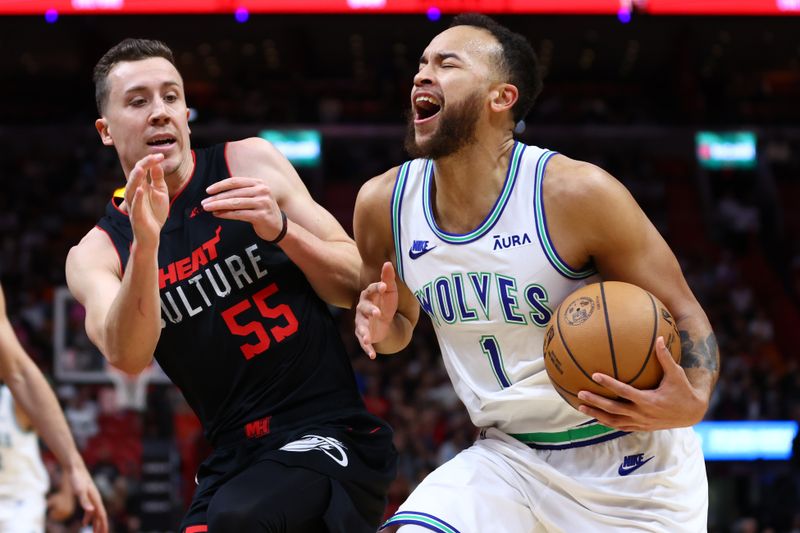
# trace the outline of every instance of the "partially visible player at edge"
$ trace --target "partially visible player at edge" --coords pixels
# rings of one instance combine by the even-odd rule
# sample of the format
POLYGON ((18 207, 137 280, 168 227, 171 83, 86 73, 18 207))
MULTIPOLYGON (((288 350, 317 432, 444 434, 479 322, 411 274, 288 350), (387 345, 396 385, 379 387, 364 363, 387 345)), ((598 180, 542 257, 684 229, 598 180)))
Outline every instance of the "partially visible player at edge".
POLYGON ((124 199, 112 199, 103 218, 68 254, 66 269, 69 288, 86 309, 86 333, 113 366, 135 375, 156 359, 196 413, 214 450, 197 471, 198 486, 180 532, 374 532, 383 515, 386 491, 396 472, 391 428, 365 410, 347 354, 326 303, 348 308, 357 300, 360 259, 354 243, 335 219, 314 201, 292 166, 272 145, 256 137, 192 151, 183 80, 175 66, 171 50, 159 41, 128 39, 111 48, 98 62, 94 75, 98 112, 96 127, 103 143, 115 148, 127 180, 124 199))
MULTIPOLYGON (((62 474, 84 511, 83 525, 91 524, 95 532, 104 533, 108 531, 107 515, 99 493, 80 455, 56 397, 41 371, 26 353, 16 336, 7 314, 4 292, 0 286, 0 377, 13 395, 14 401, 28 417, 34 428, 57 458, 62 468, 62 474)), ((35 487, 37 481, 31 480, 23 486, 0 487, 0 505, 13 505, 12 508, 0 509, 0 529, 4 531, 44 531, 46 507, 42 491, 35 487)), ((17 471, 15 475, 29 477, 43 476, 42 481, 46 484, 46 473, 24 472, 20 470, 24 465, 6 464, 5 469, 17 471)))
POLYGON ((367 354, 398 352, 408 344, 422 305, 434 324, 447 371, 481 436, 472 446, 427 476, 384 527, 451 532, 497 531, 526 533, 542 531, 706 531, 708 493, 704 459, 691 425, 703 419, 719 369, 716 341, 706 316, 687 285, 672 251, 620 182, 596 166, 514 140, 515 123, 526 116, 542 86, 534 51, 525 38, 481 15, 460 16, 425 48, 413 83, 407 148, 415 159, 368 181, 359 192, 354 216, 356 241, 364 262, 362 292, 356 315, 356 335, 367 354), (574 289, 598 279, 627 281, 651 291, 673 312, 679 326, 683 355, 680 367, 671 359, 662 338, 657 339, 657 357, 666 371, 658 389, 643 392, 599 373, 591 377, 626 400, 617 402, 582 390, 578 396, 589 405, 577 411, 561 399, 547 378, 542 357, 543 332, 554 308, 574 289))

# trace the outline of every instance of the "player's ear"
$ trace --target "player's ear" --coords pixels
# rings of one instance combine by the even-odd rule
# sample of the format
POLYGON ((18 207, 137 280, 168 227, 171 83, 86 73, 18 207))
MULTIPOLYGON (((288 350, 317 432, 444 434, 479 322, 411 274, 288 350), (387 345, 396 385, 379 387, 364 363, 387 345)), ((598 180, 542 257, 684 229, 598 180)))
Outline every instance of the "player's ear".
POLYGON ((511 109, 517 101, 519 96, 517 86, 507 83, 502 83, 493 89, 490 94, 492 111, 499 112, 505 111, 511 109))
POLYGON ((187 108, 186 112, 187 124, 187 130, 190 135, 191 133, 191 129, 189 125, 188 126, 190 119, 191 121, 191 109, 187 108))
POLYGON ((95 127, 104 145, 109 146, 113 146, 114 142, 111 136, 108 123, 106 119, 101 117, 95 121, 95 127))

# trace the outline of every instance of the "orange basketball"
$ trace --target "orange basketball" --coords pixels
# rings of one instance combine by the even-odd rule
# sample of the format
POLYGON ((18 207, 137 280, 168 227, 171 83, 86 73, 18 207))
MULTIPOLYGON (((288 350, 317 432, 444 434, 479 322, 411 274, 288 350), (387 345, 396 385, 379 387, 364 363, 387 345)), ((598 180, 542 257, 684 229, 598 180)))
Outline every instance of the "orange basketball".
POLYGON ((680 362, 681 350, 678 330, 671 314, 661 302, 646 290, 628 283, 610 281, 587 285, 573 292, 558 306, 546 330, 543 348, 546 370, 555 388, 568 403, 576 408, 583 403, 576 397, 579 391, 586 390, 611 398, 617 398, 616 394, 593 381, 590 376, 595 372, 601 372, 639 389, 651 389, 657 387, 663 375, 663 370, 656 356, 656 338, 661 335, 675 362, 680 362))

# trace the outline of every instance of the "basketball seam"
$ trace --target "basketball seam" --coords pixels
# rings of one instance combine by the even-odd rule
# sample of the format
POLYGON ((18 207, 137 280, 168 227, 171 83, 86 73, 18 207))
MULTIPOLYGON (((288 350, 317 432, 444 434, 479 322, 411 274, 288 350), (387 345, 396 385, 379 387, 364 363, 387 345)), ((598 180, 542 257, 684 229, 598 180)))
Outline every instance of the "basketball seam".
POLYGON ((653 352, 653 349, 657 334, 658 328, 658 309, 652 295, 648 292, 647 293, 653 307, 654 316, 653 331, 648 351, 641 367, 635 376, 626 382, 629 384, 633 384, 644 371, 648 364, 650 358, 653 352))
POLYGON ((609 342, 610 354, 615 379, 618 379, 618 371, 616 357, 613 340, 613 336, 611 328, 604 288, 604 283, 600 281, 600 290, 603 308, 605 323, 609 342))
POLYGON ((560 339, 568 355, 575 365, 581 372, 591 383, 596 383, 592 379, 590 375, 586 372, 575 358, 572 353, 568 345, 565 337, 562 333, 560 322, 561 310, 561 305, 558 306, 556 319, 556 325, 558 329, 560 339))
MULTIPOLYGON (((577 393, 574 393, 564 387, 556 382, 553 382, 556 387, 558 393, 563 397, 563 396, 562 392, 571 396, 575 397, 575 399, 578 399, 577 393)), ((565 400, 569 401, 566 397, 565 400)))

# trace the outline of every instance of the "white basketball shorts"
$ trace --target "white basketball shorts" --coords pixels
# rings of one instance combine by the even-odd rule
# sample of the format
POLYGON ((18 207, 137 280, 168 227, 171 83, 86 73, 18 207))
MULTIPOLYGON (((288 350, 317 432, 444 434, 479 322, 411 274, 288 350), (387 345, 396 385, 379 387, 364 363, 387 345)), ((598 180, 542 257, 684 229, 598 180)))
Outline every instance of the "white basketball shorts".
POLYGON ((0 532, 7 533, 43 533, 45 529, 46 502, 42 494, 36 494, 28 496, 0 497, 0 532))
POLYGON ((481 439, 427 476, 382 528, 392 525, 413 524, 436 532, 449 533, 619 532, 623 531, 673 532, 706 532, 708 501, 708 489, 704 459, 697 436, 691 428, 625 434, 604 442, 576 447, 565 446, 561 449, 535 449, 492 427, 482 432, 481 439))

